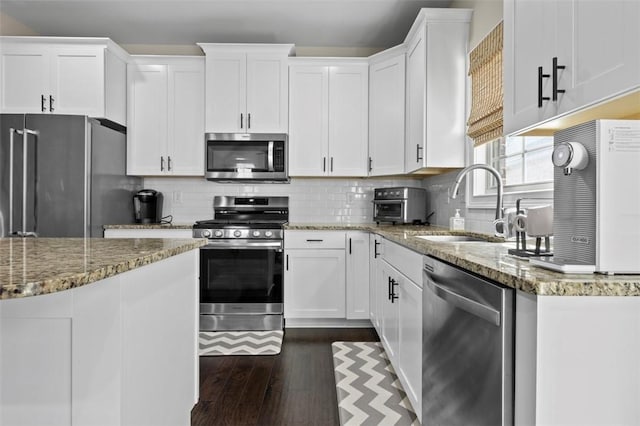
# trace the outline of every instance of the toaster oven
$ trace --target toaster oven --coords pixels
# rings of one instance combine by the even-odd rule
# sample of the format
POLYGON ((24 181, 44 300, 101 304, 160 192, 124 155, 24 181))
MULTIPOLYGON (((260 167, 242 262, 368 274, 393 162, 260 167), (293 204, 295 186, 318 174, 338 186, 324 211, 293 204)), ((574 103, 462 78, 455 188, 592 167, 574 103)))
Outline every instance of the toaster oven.
POLYGON ((374 190, 373 211, 373 219, 378 224, 382 222, 389 222, 393 224, 421 224, 426 222, 427 203, 426 190, 422 188, 406 187, 393 187, 391 188, 378 188, 374 190))

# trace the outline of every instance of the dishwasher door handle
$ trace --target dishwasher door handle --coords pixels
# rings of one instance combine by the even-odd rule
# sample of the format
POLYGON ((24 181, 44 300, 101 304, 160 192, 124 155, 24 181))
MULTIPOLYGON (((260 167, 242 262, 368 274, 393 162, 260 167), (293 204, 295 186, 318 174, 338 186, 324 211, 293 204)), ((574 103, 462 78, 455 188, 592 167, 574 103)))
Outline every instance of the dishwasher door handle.
POLYGON ((425 282, 435 295, 449 303, 473 315, 483 319, 497 326, 500 326, 501 320, 501 315, 500 311, 454 292, 436 283, 429 277, 425 282))

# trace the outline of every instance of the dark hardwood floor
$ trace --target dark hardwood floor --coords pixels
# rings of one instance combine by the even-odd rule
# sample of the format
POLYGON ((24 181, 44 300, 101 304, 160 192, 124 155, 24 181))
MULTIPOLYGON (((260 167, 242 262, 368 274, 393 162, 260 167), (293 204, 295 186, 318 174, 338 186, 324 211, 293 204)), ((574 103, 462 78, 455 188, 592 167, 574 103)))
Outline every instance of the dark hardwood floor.
POLYGON ((210 425, 339 425, 331 346, 333 341, 379 341, 376 331, 372 329, 285 329, 281 354, 273 356, 212 356, 200 358, 200 402, 192 409, 191 426, 210 425))

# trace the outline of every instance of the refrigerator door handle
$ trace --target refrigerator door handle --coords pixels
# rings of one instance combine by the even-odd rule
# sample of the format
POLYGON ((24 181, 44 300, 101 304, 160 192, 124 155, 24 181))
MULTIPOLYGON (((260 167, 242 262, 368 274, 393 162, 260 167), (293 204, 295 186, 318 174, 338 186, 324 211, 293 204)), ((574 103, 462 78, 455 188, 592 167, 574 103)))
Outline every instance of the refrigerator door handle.
POLYGON ((21 134, 22 131, 12 128, 9 129, 10 134, 9 145, 9 224, 8 235, 10 236, 14 234, 13 220, 14 206, 14 184, 13 180, 14 174, 13 160, 14 156, 14 134, 21 134))
POLYGON ((27 231, 26 227, 27 219, 27 201, 28 191, 27 187, 28 179, 28 136, 31 135, 38 136, 39 132, 37 131, 25 128, 21 130, 11 129, 10 146, 10 155, 13 160, 13 150, 14 146, 13 133, 21 134, 23 138, 23 154, 22 199, 22 230, 14 232, 13 229, 13 161, 10 161, 10 215, 9 219, 10 227, 10 234, 14 234, 23 237, 37 237, 37 234, 33 231, 27 231))

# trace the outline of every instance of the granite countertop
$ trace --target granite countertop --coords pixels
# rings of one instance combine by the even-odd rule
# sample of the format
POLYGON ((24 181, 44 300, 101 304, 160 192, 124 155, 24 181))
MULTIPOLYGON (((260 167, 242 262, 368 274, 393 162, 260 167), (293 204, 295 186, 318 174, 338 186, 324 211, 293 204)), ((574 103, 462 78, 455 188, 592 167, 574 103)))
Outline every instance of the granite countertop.
POLYGON ((114 239, 92 238, 0 238, 0 299, 17 298, 52 293, 82 286, 97 281, 198 248, 207 242, 203 239, 114 239))
POLYGON ((138 223, 132 224, 118 224, 104 225, 102 229, 193 229, 193 223, 183 224, 166 224, 150 223, 146 224, 138 223))
POLYGON ((285 229, 294 230, 361 230, 375 233, 389 240, 425 255, 430 255, 513 288, 535 295, 546 296, 640 296, 640 275, 567 274, 552 271, 531 265, 527 260, 520 259, 508 254, 508 248, 515 248, 515 242, 502 240, 488 235, 469 232, 451 232, 445 228, 429 226, 415 226, 411 225, 399 226, 367 224, 346 225, 336 224, 318 224, 303 223, 299 224, 288 224, 285 229), (484 237, 493 242, 455 243, 426 241, 415 236, 429 234, 460 234, 484 237))

